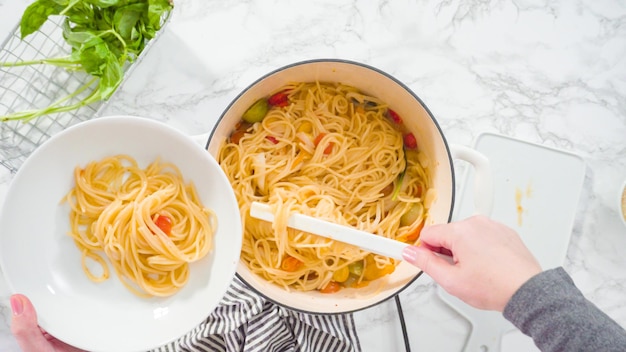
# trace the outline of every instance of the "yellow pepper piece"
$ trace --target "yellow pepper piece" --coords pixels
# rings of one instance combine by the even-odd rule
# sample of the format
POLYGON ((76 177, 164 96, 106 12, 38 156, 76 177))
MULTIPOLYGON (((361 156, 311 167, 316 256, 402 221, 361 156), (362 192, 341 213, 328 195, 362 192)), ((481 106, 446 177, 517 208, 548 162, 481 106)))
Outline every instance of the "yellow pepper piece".
POLYGON ((395 270, 395 266, 392 264, 388 264, 381 268, 378 267, 373 255, 368 255, 365 260, 364 276, 363 274, 364 279, 370 281, 374 280, 391 273, 395 270))
POLYGON ((294 159, 293 163, 291 167, 291 170, 295 170, 298 166, 306 160, 310 159, 312 155, 307 152, 303 150, 302 149, 294 159))
POLYGON ((345 282, 348 278, 350 273, 348 268, 349 267, 345 266, 333 272, 333 281, 340 282, 345 282))
POLYGON ((297 132, 312 133, 313 129, 313 128, 312 124, 308 121, 305 121, 301 123, 297 129, 297 132))

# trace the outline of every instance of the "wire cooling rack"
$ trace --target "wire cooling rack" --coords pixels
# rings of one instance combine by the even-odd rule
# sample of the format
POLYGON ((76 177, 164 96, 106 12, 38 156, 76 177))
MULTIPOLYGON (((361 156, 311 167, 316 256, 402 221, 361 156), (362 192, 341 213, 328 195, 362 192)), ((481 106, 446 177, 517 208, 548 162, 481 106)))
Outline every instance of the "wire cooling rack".
MULTIPOLYGON (((85 72, 71 71, 51 65, 29 65, 27 66, 0 67, 0 116, 20 111, 43 108, 75 91, 94 78, 85 72)), ((40 116, 27 122, 17 121, 0 121, 0 164, 15 173, 31 153, 39 146, 55 134, 77 123, 97 117, 105 103, 100 101, 71 111, 40 116)), ((70 55, 71 47, 64 40, 62 27, 63 17, 55 16, 48 19, 40 29, 22 40, 18 24, 0 47, 0 62, 15 62, 70 55)), ((135 62, 125 67, 126 78, 163 31, 169 19, 169 15, 162 19, 163 25, 161 29, 145 48, 135 62)), ((94 88, 89 88, 66 102, 70 104, 80 101, 91 93, 94 88)))
MULTIPOLYGON (((60 98, 69 94, 88 82, 92 78, 84 72, 70 71, 50 65, 30 65, 14 67, 0 67, 0 116, 20 111, 45 107, 60 98)), ((42 116, 29 122, 15 121, 0 122, 0 163, 15 173, 27 157, 40 145, 54 134, 78 122, 92 118, 102 103, 100 102, 69 112, 42 116)), ((69 55, 71 49, 62 36, 62 17, 55 17, 46 21, 40 30, 21 41, 19 26, 16 27, 0 48, 0 62, 16 62, 69 55)), ((89 89, 69 102, 79 101, 90 93, 89 89)))

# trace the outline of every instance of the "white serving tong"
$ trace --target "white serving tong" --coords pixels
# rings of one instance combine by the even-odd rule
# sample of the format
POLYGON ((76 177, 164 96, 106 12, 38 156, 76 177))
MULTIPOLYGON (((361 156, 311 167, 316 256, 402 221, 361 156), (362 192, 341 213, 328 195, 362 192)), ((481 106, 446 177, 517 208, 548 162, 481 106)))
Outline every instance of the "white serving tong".
MULTIPOLYGON (((391 258, 402 260, 402 252, 409 244, 373 234, 346 226, 337 224, 302 214, 294 213, 288 217, 288 227, 303 231, 359 247, 365 250, 391 258)), ((250 210, 250 215, 254 218, 270 222, 273 222, 275 218, 270 206, 266 204, 257 202, 252 202, 250 210)))

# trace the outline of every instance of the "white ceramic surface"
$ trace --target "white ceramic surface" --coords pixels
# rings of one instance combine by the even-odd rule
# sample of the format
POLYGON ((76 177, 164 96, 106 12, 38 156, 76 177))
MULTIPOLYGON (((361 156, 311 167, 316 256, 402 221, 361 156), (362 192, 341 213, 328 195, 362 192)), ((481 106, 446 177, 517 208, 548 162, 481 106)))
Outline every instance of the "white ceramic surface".
POLYGON ((37 310, 40 326, 59 339, 81 348, 92 351, 140 351, 159 346, 185 333, 204 319, 216 306, 232 280, 241 247, 241 227, 236 199, 227 179, 214 159, 198 144, 180 132, 160 122, 138 117, 116 116, 96 119, 76 125, 56 135, 36 150, 26 161, 15 176, 7 193, 0 217, 0 263, 10 289, 28 296, 37 310), (189 281, 177 294, 164 298, 140 298, 128 291, 114 274, 103 283, 94 283, 87 278, 82 269, 80 252, 69 235, 69 205, 60 202, 73 185, 74 167, 117 154, 128 154, 136 159, 140 167, 145 167, 159 157, 178 166, 186 182, 193 182, 203 205, 216 212, 218 223, 213 249, 206 257, 190 265, 189 281))

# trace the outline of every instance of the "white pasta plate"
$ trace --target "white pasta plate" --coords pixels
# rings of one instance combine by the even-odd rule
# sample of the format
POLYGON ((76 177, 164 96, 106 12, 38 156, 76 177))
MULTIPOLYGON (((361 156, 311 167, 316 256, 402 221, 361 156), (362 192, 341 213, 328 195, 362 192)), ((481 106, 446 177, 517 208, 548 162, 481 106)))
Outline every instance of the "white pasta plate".
POLYGON ((232 281, 240 257, 242 228, 236 199, 228 180, 213 157, 199 144, 191 138, 165 124, 145 118, 125 116, 110 116, 96 119, 73 126, 51 138, 33 153, 15 175, 8 190, 0 219, 0 263, 10 290, 28 296, 36 308, 40 326, 52 335, 64 342, 89 351, 139 351, 154 348, 180 337, 197 325, 216 307, 232 281), (116 154, 129 154, 143 167, 158 158, 173 163, 181 170, 185 183, 193 182, 203 205, 216 213, 218 223, 212 251, 202 259, 190 264, 189 280, 181 290, 169 297, 140 298, 129 291, 113 272, 108 280, 98 283, 90 281, 82 270, 81 254, 68 233, 69 229, 69 205, 60 201, 73 186, 73 168, 116 154))

